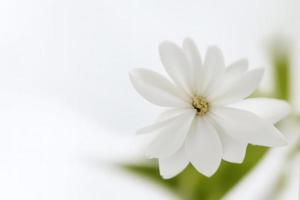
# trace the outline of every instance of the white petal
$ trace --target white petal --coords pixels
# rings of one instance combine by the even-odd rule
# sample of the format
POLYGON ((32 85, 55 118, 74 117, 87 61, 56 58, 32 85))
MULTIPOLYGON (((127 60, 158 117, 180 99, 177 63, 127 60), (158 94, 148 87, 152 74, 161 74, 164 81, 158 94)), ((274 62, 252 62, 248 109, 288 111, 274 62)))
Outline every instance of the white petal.
POLYGON ((148 126, 142 128, 137 131, 137 134, 145 134, 149 133, 154 132, 163 127, 164 127, 170 123, 172 123, 172 120, 176 119, 178 116, 191 110, 191 109, 188 108, 178 109, 177 108, 175 109, 168 110, 160 114, 156 122, 148 126))
POLYGON ((202 67, 202 63, 200 54, 196 45, 194 41, 190 38, 186 38, 183 42, 183 48, 185 51, 188 59, 192 65, 195 69, 202 67))
POLYGON ((225 73, 223 73, 221 77, 219 77, 217 82, 213 85, 215 87, 210 87, 209 91, 206 92, 206 97, 208 100, 212 100, 212 101, 221 95, 225 93, 224 92, 229 90, 241 77, 245 72, 243 68, 245 66, 237 64, 234 64, 230 67, 226 69, 225 73))
POLYGON ((286 144, 285 137, 270 123, 260 118, 256 115, 247 111, 245 111, 233 108, 225 107, 217 107, 219 108, 214 108, 211 112, 213 118, 225 132, 227 134, 238 141, 244 143, 248 143, 256 145, 269 146, 271 147, 276 146, 281 146, 286 144))
MULTIPOLYGON (((171 108, 173 109, 168 109, 159 114, 156 121, 157 121, 157 122, 166 120, 174 117, 186 111, 186 109, 191 109, 189 108, 171 108)), ((191 107, 193 110, 192 106, 191 107)))
POLYGON ((215 173, 219 166, 222 158, 222 147, 221 142, 217 133, 213 126, 203 118, 195 118, 192 128, 188 135, 186 139, 185 146, 186 153, 190 161, 197 170, 207 176, 211 176, 215 173))
POLYGON ((213 97, 212 101, 216 104, 226 104, 231 103, 242 100, 243 99, 247 97, 254 92, 261 80, 262 79, 264 70, 262 69, 255 69, 245 73, 237 80, 232 83, 231 86, 224 90, 219 94, 213 97))
POLYGON ((187 92, 192 95, 193 87, 193 70, 185 54, 182 49, 175 44, 171 42, 165 41, 160 44, 159 49, 161 61, 166 71, 176 84, 181 87, 187 92))
POLYGON ((223 148, 223 159, 229 162, 236 163, 242 163, 244 159, 246 154, 247 145, 248 144, 239 142, 226 134, 222 133, 224 134, 219 134, 220 136, 223 148))
POLYGON ((198 88, 200 93, 206 93, 214 85, 216 81, 218 81, 220 77, 221 77, 225 70, 225 64, 222 52, 221 51, 219 48, 214 46, 210 46, 207 50, 204 65, 204 74, 202 88, 198 88))
POLYGON ((238 108, 239 109, 248 111, 253 113, 264 119, 265 119, 271 123, 274 124, 286 117, 290 112, 290 108, 289 104, 285 101, 276 99, 266 98, 249 98, 242 101, 230 105, 230 107, 238 108))
POLYGON ((248 60, 244 59, 240 59, 242 60, 239 60, 233 63, 226 68, 226 72, 229 73, 234 73, 234 74, 238 73, 240 74, 247 71, 248 70, 248 66, 249 66, 248 60))
POLYGON ((236 163, 242 163, 245 157, 247 148, 247 143, 243 143, 239 142, 231 137, 225 134, 222 134, 221 139, 223 147, 223 159, 229 162, 236 163))
POLYGON ((239 80, 242 75, 247 71, 248 67, 248 61, 245 59, 241 59, 228 66, 225 71, 225 72, 219 81, 218 80, 219 84, 217 84, 217 88, 221 87, 224 89, 229 88, 234 82, 239 80), (221 80, 223 82, 220 84, 221 80))
POLYGON ((165 158, 160 158, 159 161, 159 165, 160 173, 163 178, 167 179, 171 178, 175 176, 185 169, 189 162, 185 154, 184 148, 180 148, 176 153, 169 157, 165 158))
MULTIPOLYGON (((195 43, 192 39, 188 38, 186 38, 183 43, 183 48, 191 65, 193 68, 194 84, 194 88, 197 88, 202 85, 203 75, 203 68, 200 54, 197 47, 195 43)), ((195 90, 194 92, 196 92, 195 90)))
POLYGON ((152 158, 163 158, 168 157, 176 152, 182 145, 183 144, 187 134, 189 132, 191 124, 195 116, 196 112, 194 109, 190 109, 176 117, 172 120, 170 120, 162 127, 160 127, 156 130, 158 135, 157 136, 151 143, 148 148, 146 154, 147 155, 152 158))
POLYGON ((229 162, 238 163, 242 163, 246 154, 247 144, 247 143, 240 142, 234 139, 230 136, 226 134, 224 130, 210 117, 209 118, 210 122, 211 122, 217 131, 221 141, 223 150, 223 159, 229 162))
POLYGON ((150 70, 138 68, 131 71, 130 76, 131 81, 134 87, 140 95, 141 95, 147 100, 153 103, 161 106, 174 107, 180 106, 181 107, 187 106, 191 105, 186 101, 189 101, 189 97, 182 91, 178 88, 177 88, 171 83, 166 79, 159 74, 150 70))

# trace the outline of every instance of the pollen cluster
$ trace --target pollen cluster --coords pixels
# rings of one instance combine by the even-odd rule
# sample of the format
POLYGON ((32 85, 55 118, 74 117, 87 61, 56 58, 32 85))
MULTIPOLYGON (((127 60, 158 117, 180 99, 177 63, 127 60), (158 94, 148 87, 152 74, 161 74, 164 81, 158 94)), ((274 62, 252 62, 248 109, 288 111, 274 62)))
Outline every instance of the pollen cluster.
POLYGON ((209 104, 203 97, 195 96, 197 97, 193 97, 192 102, 192 106, 197 110, 197 114, 198 116, 202 116, 206 114, 208 112, 209 108, 209 104))

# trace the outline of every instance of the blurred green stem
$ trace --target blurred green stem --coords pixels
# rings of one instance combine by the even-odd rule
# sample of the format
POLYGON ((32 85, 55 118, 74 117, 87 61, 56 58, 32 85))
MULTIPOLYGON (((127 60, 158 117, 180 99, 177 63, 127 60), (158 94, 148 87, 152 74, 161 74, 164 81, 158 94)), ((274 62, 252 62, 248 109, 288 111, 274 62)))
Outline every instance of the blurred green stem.
POLYGON ((289 81, 290 69, 290 65, 288 57, 284 56, 279 56, 276 58, 274 58, 274 69, 275 85, 276 97, 281 99, 288 100, 289 100, 290 92, 290 85, 289 81))
POLYGON ((281 40, 283 41, 278 41, 273 44, 271 50, 271 56, 274 74, 273 75, 275 83, 274 84, 275 88, 274 92, 276 97, 284 100, 290 100, 290 51, 287 41, 281 40))

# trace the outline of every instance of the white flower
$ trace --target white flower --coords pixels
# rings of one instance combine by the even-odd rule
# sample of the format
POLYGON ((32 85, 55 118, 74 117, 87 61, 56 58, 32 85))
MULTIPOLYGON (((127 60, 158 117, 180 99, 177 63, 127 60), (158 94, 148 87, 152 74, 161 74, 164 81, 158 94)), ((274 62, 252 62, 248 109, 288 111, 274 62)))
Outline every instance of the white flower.
POLYGON ((245 100, 257 87, 263 75, 263 69, 248 70, 248 61, 240 60, 225 68, 224 59, 220 50, 213 46, 208 49, 203 63, 197 48, 191 39, 185 39, 182 48, 173 43, 167 41, 162 43, 159 48, 161 61, 166 71, 171 78, 173 83, 154 71, 140 68, 131 71, 130 76, 132 84, 139 94, 154 104, 170 108, 160 115, 157 122, 138 131, 138 133, 147 133, 156 134, 154 139, 149 146, 146 153, 150 157, 159 159, 160 174, 165 178, 170 178, 181 172, 190 162, 198 171, 207 176, 213 175, 218 168, 222 159, 230 162, 241 163, 245 156, 247 144, 259 145, 273 147, 287 144, 285 138, 273 124, 279 121, 289 113, 289 105, 284 101, 266 98, 250 98, 245 100))

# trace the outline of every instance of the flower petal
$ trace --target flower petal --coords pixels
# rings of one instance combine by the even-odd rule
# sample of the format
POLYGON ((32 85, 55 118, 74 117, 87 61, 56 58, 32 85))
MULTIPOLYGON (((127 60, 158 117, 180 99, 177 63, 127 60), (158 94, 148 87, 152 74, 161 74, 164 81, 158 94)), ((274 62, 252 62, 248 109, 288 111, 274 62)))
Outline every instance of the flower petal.
POLYGON ((190 38, 186 38, 183 42, 183 48, 186 53, 188 59, 194 68, 194 69, 198 69, 198 68, 202 67, 202 63, 200 54, 198 49, 194 41, 190 38))
POLYGON ((249 64, 247 59, 241 59, 233 63, 226 68, 226 72, 228 73, 232 73, 236 74, 236 73, 240 74, 247 71, 248 69, 249 64))
POLYGON ((188 110, 186 109, 194 109, 191 105, 191 108, 176 108, 168 109, 159 114, 156 121, 157 121, 157 122, 166 120, 174 117, 186 111, 188 110))
POLYGON ((222 145, 218 135, 216 131, 212 125, 206 120, 202 116, 202 118, 197 117, 195 119, 190 132, 186 139, 185 146, 186 153, 190 161, 197 170, 207 176, 211 176, 215 173, 219 166, 222 158, 222 145))
MULTIPOLYGON (((193 88, 195 89, 202 85, 203 75, 203 68, 200 54, 198 49, 195 43, 192 39, 188 38, 186 38, 183 42, 183 48, 191 65, 193 69, 193 76, 194 84, 193 88)), ((197 91, 192 91, 195 92, 197 91)))
POLYGON ((160 158, 159 161, 159 165, 160 173, 163 178, 167 179, 171 178, 175 176, 185 169, 189 162, 185 154, 184 148, 182 146, 176 153, 169 157, 165 158, 160 158))
POLYGON ((254 92, 261 80, 262 79, 264 70, 262 69, 255 69, 250 71, 243 74, 238 80, 234 81, 233 82, 230 87, 228 87, 218 94, 213 97, 212 96, 212 101, 216 104, 226 104, 235 102, 243 99, 247 97, 254 92))
POLYGON ((193 70, 185 54, 182 49, 175 44, 171 42, 165 41, 160 44, 159 49, 161 61, 166 71, 176 84, 182 88, 187 92, 192 95, 193 87, 193 70))
POLYGON ((244 143, 248 143, 256 145, 269 146, 271 147, 276 146, 281 146, 286 144, 285 137, 270 123, 260 118, 256 115, 250 112, 228 107, 219 107, 215 108, 211 111, 211 115, 213 118, 225 132, 227 134, 238 141, 244 143))
POLYGON ((150 70, 139 68, 130 71, 130 78, 133 85, 137 92, 147 100, 157 105, 171 107, 175 107, 179 106, 182 107, 189 106, 189 98, 184 92, 177 88, 171 83, 166 79, 159 74, 150 70))
POLYGON ((221 77, 225 70, 225 64, 223 55, 221 51, 218 47, 214 46, 210 46, 207 50, 205 59, 204 64, 204 72, 203 83, 201 87, 202 88, 198 88, 200 94, 203 94, 207 92, 215 83, 221 77))
POLYGON ((240 109, 248 111, 253 113, 264 119, 265 119, 271 123, 274 124, 286 117, 290 112, 291 109, 289 105, 286 101, 276 99, 266 98, 249 98, 242 101, 233 104, 229 106, 231 107, 240 109))
POLYGON ((238 142, 238 141, 229 136, 225 134, 221 134, 220 138, 221 138, 222 143, 223 147, 223 159, 229 162, 236 163, 242 163, 245 157, 247 148, 247 143, 238 142))
POLYGON ((247 144, 247 143, 240 142, 232 138, 232 137, 225 133, 225 131, 217 124, 213 118, 210 117, 208 118, 213 125, 217 131, 221 141, 223 150, 223 159, 229 162, 236 163, 242 163, 246 154, 247 144))
POLYGON ((157 136, 151 143, 148 148, 145 154, 152 158, 163 158, 168 157, 175 153, 182 145, 183 144, 187 134, 189 132, 191 124, 195 116, 196 112, 194 109, 190 109, 176 117, 172 120, 169 120, 163 127, 159 127, 156 131, 157 131, 157 136))
POLYGON ((175 118, 182 114, 192 109, 187 108, 177 109, 178 108, 174 109, 168 110, 160 114, 156 122, 152 124, 142 128, 137 131, 137 134, 145 134, 149 133, 154 132, 170 123, 172 123, 172 120, 177 119, 175 118))
POLYGON ((219 79, 216 84, 207 91, 206 95, 207 99, 214 99, 232 87, 232 85, 236 83, 236 81, 240 80, 240 77, 246 72, 248 67, 247 60, 240 60, 236 62, 227 67, 225 73, 223 73, 221 77, 217 78, 219 79))

